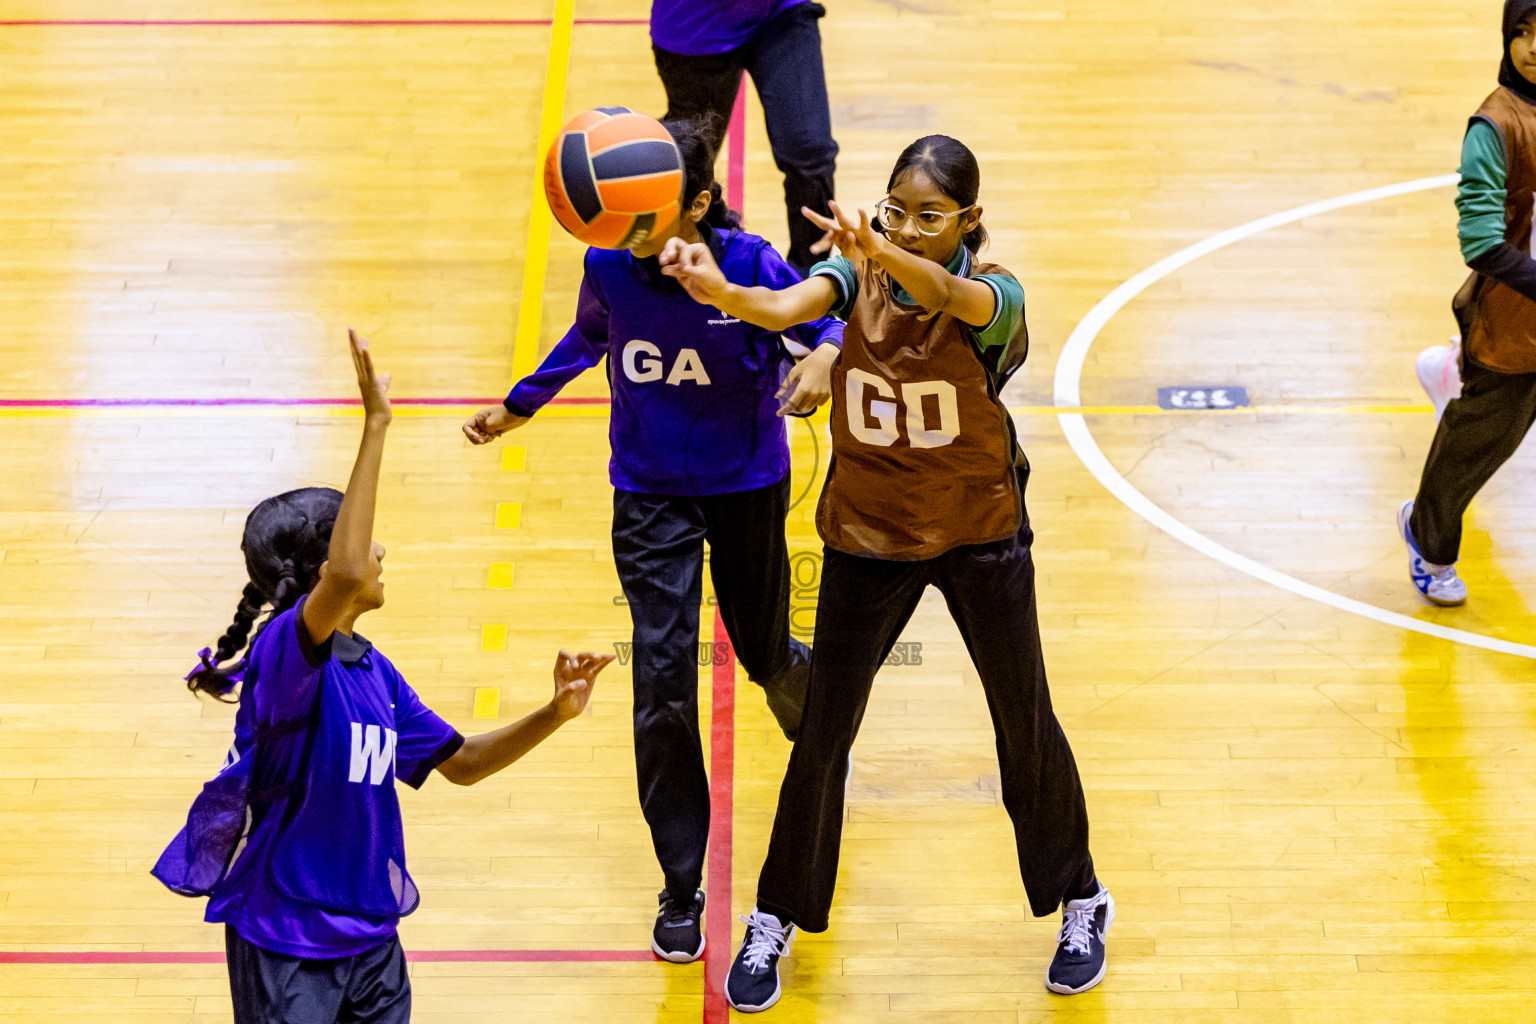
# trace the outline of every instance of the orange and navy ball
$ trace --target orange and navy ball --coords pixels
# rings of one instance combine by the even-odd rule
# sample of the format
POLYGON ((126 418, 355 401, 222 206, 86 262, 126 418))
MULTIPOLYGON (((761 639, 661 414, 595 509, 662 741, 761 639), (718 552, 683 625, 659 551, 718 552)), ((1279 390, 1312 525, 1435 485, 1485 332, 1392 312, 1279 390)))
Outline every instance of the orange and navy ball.
POLYGON ((580 114, 564 126, 547 154, 544 167, 545 192, 553 214, 560 224, 581 242, 594 247, 620 249, 639 243, 659 228, 669 226, 679 213, 684 180, 682 156, 666 128, 653 118, 622 107, 605 107, 580 114))

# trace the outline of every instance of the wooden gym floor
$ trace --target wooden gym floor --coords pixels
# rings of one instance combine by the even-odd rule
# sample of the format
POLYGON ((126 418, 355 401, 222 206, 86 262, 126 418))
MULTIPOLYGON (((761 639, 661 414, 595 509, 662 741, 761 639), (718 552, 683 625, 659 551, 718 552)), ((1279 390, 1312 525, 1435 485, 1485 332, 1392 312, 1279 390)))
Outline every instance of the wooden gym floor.
MULTIPOLYGON (((1412 374, 1415 353, 1450 334, 1449 298, 1461 280, 1450 188, 1442 182, 1281 224, 1176 268, 1065 342, 1100 300, 1140 270, 1222 231, 1319 200, 1454 172, 1465 119, 1492 87, 1498 49, 1497 4, 1296 0, 1268 4, 832 0, 823 29, 845 200, 872 205, 899 148, 931 130, 959 136, 979 153, 992 257, 1025 281, 1035 350, 1010 395, 1029 457, 1043 628, 1056 703, 1086 779, 1099 871, 1120 902, 1106 984, 1070 1001, 1042 990, 1056 923, 1026 918, 979 685, 940 602, 926 602, 906 635, 922 659, 884 672, 856 751, 840 887, 830 932, 797 941, 776 1021, 1156 1024, 1527 1020, 1536 987, 1532 842, 1536 824, 1536 699, 1529 646, 1536 589, 1536 464, 1522 451, 1473 505, 1462 566, 1473 597, 1463 610, 1428 610, 1410 590, 1392 513, 1413 491, 1434 423, 1412 374), (1218 413, 1158 411, 1157 387, 1241 385, 1254 408, 1218 413)), ((229 621, 243 578, 237 540, 245 511, 270 492, 344 478, 357 438, 343 328, 365 331, 403 400, 387 457, 378 533, 388 548, 389 605, 364 624, 430 703, 463 730, 489 729, 542 701, 557 646, 608 649, 629 639, 608 546, 605 384, 595 371, 498 451, 465 445, 457 424, 556 341, 572 313, 582 250, 531 213, 540 128, 599 103, 662 109, 639 0, 566 1, 7 1, 0 13, 0 461, 0 1023, 227 1021, 220 932, 146 873, 229 742, 230 710, 189 698, 179 678, 229 621)), ((723 1021, 717 983, 732 946, 720 933, 749 907, 787 749, 747 681, 701 669, 717 807, 710 966, 663 966, 645 953, 658 877, 634 794, 626 668, 605 675, 590 713, 510 772, 467 792, 438 780, 403 798, 422 909, 403 924, 422 1022, 723 1021)), ((783 244, 782 206, 754 98, 735 155, 750 225, 783 244)), ((795 603, 802 624, 814 611, 812 495, 789 526, 808 584, 795 603)), ((796 484, 815 490, 826 442, 795 424, 796 484)))

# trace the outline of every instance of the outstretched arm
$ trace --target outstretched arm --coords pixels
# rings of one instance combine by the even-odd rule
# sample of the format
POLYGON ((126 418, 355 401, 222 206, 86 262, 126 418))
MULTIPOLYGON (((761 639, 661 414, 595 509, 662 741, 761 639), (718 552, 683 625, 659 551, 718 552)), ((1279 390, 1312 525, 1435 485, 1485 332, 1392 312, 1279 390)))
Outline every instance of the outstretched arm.
POLYGON ((777 290, 759 286, 743 287, 726 280, 705 243, 685 243, 679 238, 672 238, 659 257, 663 272, 677 279, 695 301, 716 307, 728 315, 742 319, 771 331, 780 331, 827 315, 837 300, 836 288, 829 280, 817 277, 777 290))
POLYGON ((613 655, 600 656, 589 653, 573 655, 561 650, 554 669, 555 694, 550 702, 517 722, 498 730, 469 737, 451 757, 437 768, 451 782, 460 785, 472 785, 502 770, 520 759, 554 733, 561 725, 582 713, 589 699, 596 675, 614 659, 613 655))
POLYGON ((375 373, 367 342, 349 328, 349 345, 365 413, 362 443, 332 532, 322 576, 303 606, 303 621, 311 641, 317 646, 325 643, 350 609, 353 599, 366 583, 373 555, 373 529, 379 473, 386 433, 393 415, 387 394, 391 375, 375 373))
POLYGON ((866 212, 859 209, 857 224, 834 202, 828 202, 834 217, 824 217, 804 207, 801 212, 814 223, 829 232, 820 245, 832 240, 846 253, 856 252, 865 259, 875 260, 922 308, 950 314, 965 323, 979 327, 989 324, 996 314, 996 295, 985 282, 958 277, 936 262, 905 251, 874 230, 866 212))
POLYGON ((570 381, 599 363, 608 350, 608 306, 595 285, 592 274, 584 274, 580 287, 575 323, 534 372, 519 380, 502 403, 479 410, 462 425, 462 431, 473 445, 484 445, 501 435, 525 424, 570 381))

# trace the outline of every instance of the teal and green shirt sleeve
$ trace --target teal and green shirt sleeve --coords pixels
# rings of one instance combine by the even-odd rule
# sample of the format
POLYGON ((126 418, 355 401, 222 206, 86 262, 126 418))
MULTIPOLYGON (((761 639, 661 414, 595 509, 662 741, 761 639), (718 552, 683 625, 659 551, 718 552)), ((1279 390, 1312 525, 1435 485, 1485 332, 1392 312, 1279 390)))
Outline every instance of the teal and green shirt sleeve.
POLYGON ((829 311, 829 315, 846 321, 851 313, 858 293, 858 285, 857 276, 852 262, 845 257, 835 256, 812 266, 808 277, 823 276, 831 280, 839 296, 838 300, 829 311))
POLYGON ((1461 178, 1455 203, 1460 216, 1458 230, 1463 259, 1468 263, 1505 241, 1505 218, 1507 171, 1507 159, 1499 132, 1488 122, 1479 118, 1471 123, 1464 139, 1460 172, 1461 178))
POLYGON ((975 331, 974 337, 978 346, 983 349, 1005 346, 1013 339, 1023 318, 1024 308, 1024 293, 1022 285, 1016 278, 1003 274, 982 274, 973 279, 987 284, 995 292, 996 304, 993 318, 989 324, 975 331))

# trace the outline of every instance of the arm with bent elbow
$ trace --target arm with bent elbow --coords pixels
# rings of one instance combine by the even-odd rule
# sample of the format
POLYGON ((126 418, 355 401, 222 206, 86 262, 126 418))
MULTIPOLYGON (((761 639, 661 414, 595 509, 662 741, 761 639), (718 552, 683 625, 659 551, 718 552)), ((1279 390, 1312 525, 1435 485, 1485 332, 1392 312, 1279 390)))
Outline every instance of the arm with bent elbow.
POLYGON ((730 282, 723 274, 706 245, 702 243, 685 243, 679 238, 672 238, 659 256, 663 272, 676 279, 696 302, 715 307, 728 315, 741 319, 770 331, 781 332, 795 326, 826 316, 837 300, 836 286, 824 278, 816 277, 779 289, 757 286, 743 287, 730 282))
POLYGON ((438 766, 438 771, 452 783, 465 786, 472 785, 499 772, 520 759, 553 734, 566 722, 580 715, 587 705, 596 675, 614 659, 613 655, 600 656, 589 653, 573 655, 561 650, 554 669, 555 694, 549 703, 514 723, 501 729, 469 737, 451 757, 438 766))

